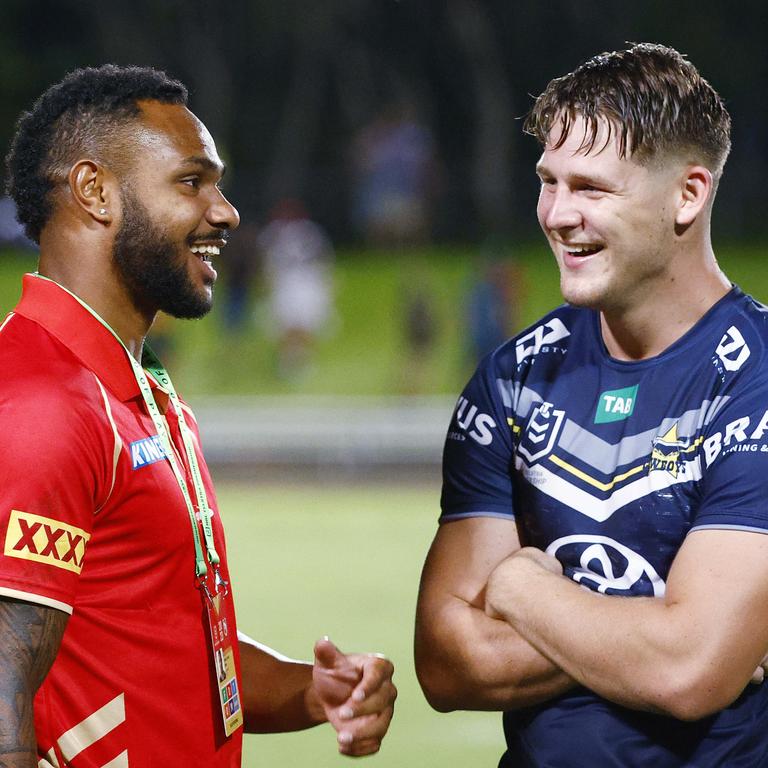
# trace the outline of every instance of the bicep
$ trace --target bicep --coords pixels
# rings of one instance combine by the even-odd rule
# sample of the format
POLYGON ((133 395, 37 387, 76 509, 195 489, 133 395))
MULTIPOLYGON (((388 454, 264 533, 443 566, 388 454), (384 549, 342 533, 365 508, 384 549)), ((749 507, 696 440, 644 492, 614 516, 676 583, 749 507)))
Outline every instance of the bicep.
POLYGON ((447 598, 458 599, 482 610, 484 605, 484 591, 489 575, 500 562, 521 547, 515 520, 495 517, 471 517, 443 523, 438 530, 427 556, 423 571, 420 594, 420 608, 426 610, 447 598))
POLYGON ((666 603, 680 610, 687 619, 686 631, 702 650, 702 663, 711 666, 723 686, 732 685, 737 696, 768 649, 768 535, 744 530, 699 529, 689 534, 674 561, 667 583, 666 603))
POLYGON ((10 599, 0 598, 0 752, 6 753, 21 752, 33 748, 35 743, 32 704, 36 692, 52 665, 59 648, 69 615, 57 609, 10 599))

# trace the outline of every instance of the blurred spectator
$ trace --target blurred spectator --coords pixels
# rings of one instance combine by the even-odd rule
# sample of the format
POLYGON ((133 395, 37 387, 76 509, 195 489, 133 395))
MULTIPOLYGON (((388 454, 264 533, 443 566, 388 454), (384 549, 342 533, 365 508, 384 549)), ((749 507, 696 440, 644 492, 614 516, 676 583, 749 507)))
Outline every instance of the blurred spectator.
POLYGON ((476 277, 467 290, 466 307, 468 336, 467 363, 469 368, 474 369, 481 358, 510 338, 517 329, 521 303, 525 293, 522 270, 516 259, 512 255, 502 260, 496 256, 486 256, 480 262, 476 272, 476 277))
POLYGON ((433 358, 439 331, 437 303, 429 272, 425 265, 417 263, 409 266, 400 293, 403 298, 403 329, 406 353, 405 365, 401 366, 402 376, 400 390, 408 394, 419 394, 429 389, 432 384, 430 377, 430 363, 433 358))
POLYGON ((369 243, 384 246, 396 246, 417 244, 429 238, 431 226, 430 201, 434 178, 434 142, 430 130, 419 121, 414 104, 410 100, 404 99, 391 105, 357 136, 354 151, 354 215, 357 225, 369 243))
POLYGON ((228 330, 236 332, 243 330, 249 319, 249 302, 251 287, 257 271, 259 258, 259 241, 260 227, 252 222, 242 224, 230 234, 221 265, 224 291, 223 302, 223 318, 225 326, 228 330))
POLYGON ((0 247, 11 247, 26 250, 36 250, 36 245, 26 237, 23 226, 16 220, 16 209, 15 204, 11 198, 7 195, 0 198, 0 247))
POLYGON ((311 360, 313 348, 319 335, 326 330, 333 318, 332 283, 331 267, 334 254, 330 241, 320 226, 311 220, 302 203, 293 199, 284 199, 275 206, 270 215, 270 222, 258 236, 258 245, 264 257, 264 271, 270 294, 269 302, 271 327, 278 337, 278 374, 285 378, 296 378, 304 372, 311 360))

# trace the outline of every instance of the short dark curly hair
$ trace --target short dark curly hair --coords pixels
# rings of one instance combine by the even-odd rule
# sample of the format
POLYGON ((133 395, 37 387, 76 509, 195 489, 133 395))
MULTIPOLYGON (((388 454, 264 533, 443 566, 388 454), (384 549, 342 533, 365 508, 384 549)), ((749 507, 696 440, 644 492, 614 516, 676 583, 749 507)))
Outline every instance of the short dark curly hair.
POLYGON ((730 150, 730 117, 719 95, 684 56, 674 49, 660 44, 640 43, 624 50, 602 53, 590 59, 565 76, 552 80, 536 101, 524 124, 524 130, 545 144, 552 129, 558 124, 561 130, 555 148, 563 145, 577 116, 586 120, 586 130, 581 149, 587 153, 595 147, 601 120, 608 126, 607 142, 616 131, 620 157, 635 157, 640 163, 668 152, 688 153, 695 162, 703 162, 718 180, 730 150))
POLYGON ((40 235, 53 210, 52 194, 57 184, 66 180, 71 165, 80 157, 87 156, 106 164, 127 148, 128 134, 121 128, 141 114, 137 102, 141 100, 155 100, 165 103, 186 105, 188 94, 184 84, 153 68, 107 64, 96 68, 77 69, 42 94, 30 110, 20 115, 6 160, 8 178, 7 191, 16 204, 18 219, 32 240, 39 242, 40 235))

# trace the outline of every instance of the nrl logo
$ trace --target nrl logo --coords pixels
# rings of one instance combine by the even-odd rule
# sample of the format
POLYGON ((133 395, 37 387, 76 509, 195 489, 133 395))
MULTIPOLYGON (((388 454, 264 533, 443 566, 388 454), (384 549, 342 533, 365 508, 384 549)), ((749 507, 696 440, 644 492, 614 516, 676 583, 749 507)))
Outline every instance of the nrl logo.
POLYGON ((554 409, 551 403, 543 402, 533 411, 524 435, 517 450, 528 462, 532 463, 551 452, 561 428, 565 414, 564 410, 554 409))
POLYGON ((678 426, 676 421, 671 428, 663 435, 653 440, 649 468, 649 472, 656 471, 664 471, 669 473, 676 479, 682 463, 680 457, 681 450, 688 448, 690 444, 688 440, 679 440, 678 435, 678 426))

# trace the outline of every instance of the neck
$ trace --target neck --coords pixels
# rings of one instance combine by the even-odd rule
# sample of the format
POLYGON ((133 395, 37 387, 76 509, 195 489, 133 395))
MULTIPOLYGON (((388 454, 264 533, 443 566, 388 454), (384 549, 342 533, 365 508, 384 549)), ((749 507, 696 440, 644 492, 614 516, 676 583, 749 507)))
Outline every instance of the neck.
POLYGON ((658 355, 689 331, 731 288, 730 282, 720 270, 711 249, 703 265, 699 259, 697 264, 666 275, 665 279, 648 287, 648 292, 630 307, 601 308, 601 328, 604 342, 610 355, 619 360, 629 361, 647 359, 658 355))
POLYGON ((117 335, 134 358, 140 362, 145 338, 154 319, 154 313, 148 314, 136 308, 123 285, 117 279, 107 280, 92 271, 67 269, 68 263, 51 263, 43 257, 42 251, 38 270, 40 274, 53 280, 77 296, 99 315, 117 335))

